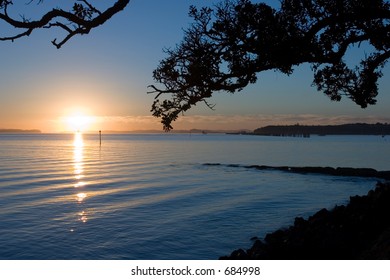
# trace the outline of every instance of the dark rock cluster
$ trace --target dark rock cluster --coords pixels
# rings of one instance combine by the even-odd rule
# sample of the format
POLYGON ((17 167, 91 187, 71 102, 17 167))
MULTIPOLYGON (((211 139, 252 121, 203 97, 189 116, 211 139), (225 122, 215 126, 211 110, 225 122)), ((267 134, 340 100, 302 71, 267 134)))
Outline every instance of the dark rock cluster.
POLYGON ((322 209, 307 219, 299 217, 295 219, 294 225, 287 228, 278 230, 265 236, 264 240, 257 239, 249 250, 238 249, 229 256, 222 257, 219 259, 249 259, 294 260, 327 260, 356 259, 390 259, 390 182, 386 183, 378 183, 376 189, 369 191, 367 195, 350 197, 350 202, 345 206, 336 206, 333 210, 322 209))
POLYGON ((252 165, 248 165, 230 164, 225 165, 220 163, 205 163, 204 166, 225 166, 235 168, 243 168, 261 170, 270 170, 294 173, 305 174, 318 174, 335 176, 356 177, 366 177, 390 180, 390 171, 378 171, 374 169, 370 168, 363 168, 341 167, 334 168, 332 167, 313 167, 309 166, 305 167, 283 166, 252 165))
POLYGON ((370 168, 362 168, 340 167, 335 168, 331 167, 300 167, 276 166, 254 165, 244 167, 248 168, 252 168, 260 170, 275 170, 294 173, 309 174, 321 174, 335 176, 358 177, 364 177, 379 178, 389 180, 390 178, 390 171, 378 171, 374 169, 370 168))

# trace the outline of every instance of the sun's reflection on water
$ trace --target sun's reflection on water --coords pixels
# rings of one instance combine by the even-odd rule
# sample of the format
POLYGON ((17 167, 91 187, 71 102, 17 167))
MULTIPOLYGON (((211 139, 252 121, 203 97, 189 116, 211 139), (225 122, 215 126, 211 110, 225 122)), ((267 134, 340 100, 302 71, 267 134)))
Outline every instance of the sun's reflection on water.
POLYGON ((75 133, 73 145, 74 147, 74 169, 75 179, 78 180, 82 178, 83 178, 83 152, 84 144, 82 134, 78 132, 79 133, 75 133))
POLYGON ((78 182, 73 186, 76 188, 85 186, 87 184, 84 182, 78 182))
MULTIPOLYGON (((86 192, 81 190, 85 186, 86 182, 81 180, 85 177, 84 172, 84 145, 83 136, 80 132, 76 132, 74 136, 73 146, 74 150, 74 177, 76 180, 74 184, 74 188, 77 188, 81 189, 76 193, 75 198, 78 204, 83 203, 88 196, 86 192)), ((87 221, 87 214, 85 210, 77 213, 78 220, 85 224, 87 221)))
POLYGON ((88 194, 84 193, 80 192, 82 193, 78 193, 76 194, 77 200, 78 202, 82 202, 87 196, 87 195, 88 194))

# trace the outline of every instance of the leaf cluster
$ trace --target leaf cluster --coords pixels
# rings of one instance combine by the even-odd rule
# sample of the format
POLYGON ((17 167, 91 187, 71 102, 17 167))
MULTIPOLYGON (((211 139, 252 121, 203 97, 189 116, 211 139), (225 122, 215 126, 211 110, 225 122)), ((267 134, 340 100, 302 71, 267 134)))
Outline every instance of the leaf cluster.
POLYGON ((390 17, 389 2, 380 0, 367 1, 363 0, 283 0, 279 9, 275 9, 263 3, 253 3, 248 0, 226 0, 211 8, 207 7, 201 8, 191 7, 189 13, 194 21, 185 32, 183 40, 175 48, 165 50, 167 55, 153 73, 153 79, 162 86, 151 85, 152 91, 156 96, 151 110, 153 115, 160 118, 165 130, 172 130, 172 123, 180 115, 201 101, 212 107, 207 101, 213 93, 221 91, 233 93, 241 90, 249 84, 256 82, 258 73, 268 70, 274 70, 288 75, 292 73, 295 67, 304 63, 310 63, 314 74, 313 85, 337 102, 344 95, 362 107, 375 103, 378 92, 377 82, 382 75, 381 71, 390 56, 390 17), (359 64, 352 67, 345 62, 347 51, 353 46, 358 47, 363 43, 369 46, 369 51, 359 64), (170 97, 161 101, 162 95, 170 97))

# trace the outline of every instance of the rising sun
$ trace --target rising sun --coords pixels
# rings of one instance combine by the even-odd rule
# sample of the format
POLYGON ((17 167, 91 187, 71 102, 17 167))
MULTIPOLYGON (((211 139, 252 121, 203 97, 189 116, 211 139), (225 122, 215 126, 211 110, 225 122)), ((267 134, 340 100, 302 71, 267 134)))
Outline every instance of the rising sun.
POLYGON ((91 124, 92 125, 94 121, 94 117, 90 116, 80 113, 75 113, 65 117, 65 122, 68 129, 75 132, 81 132, 86 131, 91 128, 91 124))

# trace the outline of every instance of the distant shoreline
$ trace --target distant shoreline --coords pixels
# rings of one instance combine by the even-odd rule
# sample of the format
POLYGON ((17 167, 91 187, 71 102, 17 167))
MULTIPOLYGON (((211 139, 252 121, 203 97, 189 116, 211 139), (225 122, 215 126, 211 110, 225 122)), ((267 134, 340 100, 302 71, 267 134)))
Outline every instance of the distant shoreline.
POLYGON ((253 133, 254 135, 271 136, 310 137, 310 135, 317 135, 321 136, 332 135, 382 135, 380 136, 390 135, 390 124, 384 123, 386 124, 378 123, 374 124, 358 123, 352 123, 354 124, 330 125, 298 125, 300 124, 292 125, 266 126, 261 128, 255 129, 253 133))
POLYGON ((0 133, 17 134, 41 134, 41 131, 37 129, 26 130, 20 129, 0 129, 0 133))
MULTIPOLYGON (((269 125, 252 130, 246 129, 227 129, 223 130, 213 129, 199 129, 177 130, 173 130, 167 133, 161 130, 134 130, 130 131, 114 130, 101 130, 103 134, 219 134, 242 135, 270 136, 291 137, 309 137, 312 135, 324 136, 331 135, 377 135, 383 137, 390 134, 390 124, 386 123, 378 123, 374 124, 362 123, 348 123, 350 124, 332 125, 302 125, 298 124, 292 125, 269 125)), ((40 134, 43 132, 38 129, 5 129, 0 129, 0 133, 21 134, 40 134)), ((44 132, 47 134, 64 134, 75 133, 71 131, 64 131, 60 132, 44 132)), ((90 130, 81 132, 84 134, 93 134, 99 132, 90 130)))

